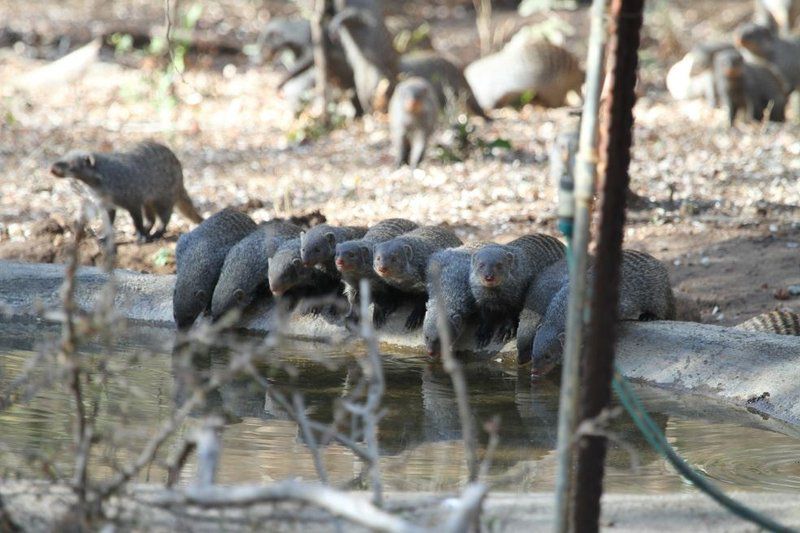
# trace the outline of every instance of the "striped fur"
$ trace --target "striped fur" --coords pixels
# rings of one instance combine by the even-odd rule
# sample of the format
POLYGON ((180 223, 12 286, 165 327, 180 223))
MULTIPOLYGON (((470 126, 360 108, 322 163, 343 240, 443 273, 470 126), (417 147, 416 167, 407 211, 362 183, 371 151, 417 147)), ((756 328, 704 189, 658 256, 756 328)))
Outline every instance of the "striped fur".
POLYGON ((735 326, 738 329, 750 331, 758 331, 783 335, 800 336, 800 315, 795 312, 784 310, 774 310, 756 316, 735 326))

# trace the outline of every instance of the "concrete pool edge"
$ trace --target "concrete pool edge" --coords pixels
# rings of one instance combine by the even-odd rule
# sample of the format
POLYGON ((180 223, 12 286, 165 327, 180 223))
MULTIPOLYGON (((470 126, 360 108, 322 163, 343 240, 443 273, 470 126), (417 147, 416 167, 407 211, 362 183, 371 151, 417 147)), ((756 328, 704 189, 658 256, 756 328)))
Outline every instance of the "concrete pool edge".
MULTIPOLYGON (((796 426, 800 423, 800 338, 749 332, 712 325, 683 322, 637 322, 623 324, 617 348, 617 364, 621 372, 630 379, 680 392, 688 392, 724 401, 796 426)), ((57 309, 60 304, 59 290, 64 276, 64 265, 23 263, 0 261, 0 307, 7 316, 40 316, 43 310, 57 309)), ((174 276, 155 276, 118 269, 115 273, 116 290, 115 305, 117 313, 128 320, 159 327, 173 328, 171 300, 174 276)), ((285 326, 287 336, 311 340, 341 337, 347 333, 345 329, 322 318, 306 315, 292 317, 285 326)), ((397 312, 378 333, 383 345, 417 355, 422 354, 422 340, 419 331, 409 335, 403 328, 405 313, 397 312)), ((86 267, 79 270, 77 278, 76 302, 83 309, 91 309, 108 277, 98 268, 86 267)), ((242 324, 245 329, 256 334, 268 331, 275 318, 270 305, 264 305, 247 314, 242 324)), ((491 346, 483 355, 513 368, 515 348, 513 343, 491 346)))

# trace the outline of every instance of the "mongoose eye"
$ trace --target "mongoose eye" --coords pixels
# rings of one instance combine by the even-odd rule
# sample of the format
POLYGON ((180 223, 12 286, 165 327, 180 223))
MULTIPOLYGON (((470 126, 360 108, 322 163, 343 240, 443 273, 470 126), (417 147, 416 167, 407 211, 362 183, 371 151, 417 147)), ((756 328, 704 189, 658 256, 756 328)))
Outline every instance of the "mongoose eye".
POLYGON ((353 259, 354 257, 354 253, 352 252, 348 252, 347 255, 348 258, 353 259))
POLYGON ((486 264, 482 262, 480 263, 478 264, 480 265, 478 265, 480 269, 484 269, 486 266, 486 264))

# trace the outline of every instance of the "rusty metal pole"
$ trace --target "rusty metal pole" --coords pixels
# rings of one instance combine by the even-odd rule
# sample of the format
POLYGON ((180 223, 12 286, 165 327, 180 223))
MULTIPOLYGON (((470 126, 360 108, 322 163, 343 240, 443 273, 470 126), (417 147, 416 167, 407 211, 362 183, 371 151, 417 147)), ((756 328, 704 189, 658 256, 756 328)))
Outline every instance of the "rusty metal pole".
MULTIPOLYGON (((626 198, 629 182, 629 169, 639 45, 643 14, 644 0, 613 0, 611 6, 610 34, 607 56, 607 91, 603 109, 604 123, 601 127, 600 162, 602 180, 600 202, 599 232, 592 285, 591 316, 586 348, 581 375, 582 386, 580 421, 593 419, 610 405, 615 343, 617 334, 618 294, 626 198)), ((581 436, 577 446, 577 463, 572 510, 572 530, 580 533, 598 531, 607 440, 600 436, 581 436)))

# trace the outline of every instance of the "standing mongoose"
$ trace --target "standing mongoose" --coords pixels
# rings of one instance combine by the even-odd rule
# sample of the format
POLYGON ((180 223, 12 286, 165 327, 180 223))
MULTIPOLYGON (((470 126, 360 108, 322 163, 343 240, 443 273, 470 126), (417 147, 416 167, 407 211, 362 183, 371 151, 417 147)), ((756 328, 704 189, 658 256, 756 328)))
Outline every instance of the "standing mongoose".
POLYGON ((395 288, 389 285, 378 276, 373 269, 373 252, 376 245, 416 229, 418 225, 410 220, 399 218, 382 220, 370 228, 361 239, 347 241, 336 245, 335 266, 340 273, 345 287, 344 292, 349 304, 348 318, 357 319, 358 310, 359 284, 361 279, 369 279, 373 305, 373 323, 376 327, 380 327, 391 312, 398 306, 401 295, 395 288))
POLYGON ((487 345, 497 331, 501 340, 506 340, 515 334, 520 313, 522 309, 526 293, 531 283, 548 266, 564 257, 566 248, 556 237, 538 233, 521 237, 510 242, 506 245, 490 244, 482 247, 472 255, 470 275, 470 289, 476 302, 480 321, 476 334, 476 342, 479 347, 487 345))
POLYGON ((247 215, 233 208, 226 208, 208 218, 190 232, 181 235, 176 246, 176 268, 177 272, 173 297, 173 315, 179 329, 184 329, 192 325, 197 317, 210 306, 215 288, 228 252, 237 243, 257 228, 256 223, 247 215))
POLYGON ((791 34, 792 30, 798 26, 798 19, 800 19, 800 0, 755 0, 755 12, 754 19, 756 23, 769 27, 775 27, 783 35, 787 35, 791 34))
POLYGON ((374 251, 373 267, 378 276, 389 284, 410 295, 414 302, 414 306, 405 323, 407 329, 416 329, 421 325, 424 318, 427 295, 426 275, 429 258, 436 252, 443 249, 459 247, 462 243, 452 230, 439 226, 422 226, 412 231, 377 245, 374 251))
POLYGON ((304 265, 300 255, 300 237, 282 242, 278 249, 268 261, 268 279, 270 291, 276 296, 287 299, 290 307, 294 307, 301 298, 328 295, 337 291, 340 285, 340 279, 337 273, 331 273, 318 268, 308 267, 304 265))
POLYGON ((783 310, 775 310, 769 312, 763 313, 752 318, 735 326, 735 328, 750 331, 758 331, 778 334, 783 335, 800 336, 800 315, 795 312, 783 310))
POLYGON ((423 336, 427 353, 431 356, 439 356, 442 350, 438 319, 440 308, 444 310, 451 343, 450 349, 456 345, 464 332, 466 325, 477 317, 477 308, 470 287, 471 256, 474 251, 484 245, 484 243, 471 243, 459 247, 441 250, 432 255, 428 265, 427 273, 428 297, 423 325, 423 336))
POLYGON ((395 162, 398 167, 407 164, 413 169, 417 167, 423 158, 430 137, 436 126, 439 110, 434 88, 428 81, 420 77, 412 77, 398 84, 392 97, 389 106, 390 131, 395 162))
POLYGON ((183 176, 181 164, 173 152, 164 145, 151 141, 144 141, 135 145, 128 151, 104 153, 98 152, 73 151, 53 164, 51 170, 52 174, 60 178, 73 177, 83 182, 91 188, 105 204, 111 224, 113 225, 117 207, 127 210, 130 214, 140 242, 148 242, 163 236, 175 205, 188 219, 199 224, 203 219, 196 210, 183 185, 183 176), (150 233, 157 217, 159 222, 155 232, 150 233))
POLYGON ((352 226, 335 226, 327 224, 319 224, 300 234, 300 252, 303 263, 306 267, 317 266, 331 273, 337 273, 334 261, 337 243, 360 238, 366 233, 367 228, 352 226))
POLYGON ((727 108, 729 125, 733 126, 739 110, 745 109, 748 116, 754 120, 759 121, 763 120, 764 110, 771 106, 769 120, 780 122, 785 121, 786 96, 782 82, 778 75, 771 69, 762 65, 746 62, 737 50, 725 50, 716 54, 714 60, 714 73, 715 93, 723 107, 727 108))
POLYGON ((344 49, 347 60, 353 70, 356 93, 364 113, 371 113, 376 110, 385 110, 386 99, 389 95, 398 71, 397 54, 393 46, 392 39, 384 21, 382 1, 352 0, 336 0, 338 12, 329 23, 329 31, 332 39, 338 39, 344 49))
MULTIPOLYGON (((532 358, 532 376, 542 376, 560 363, 564 343, 569 285, 565 262, 547 274, 553 277, 543 281, 541 285, 534 284, 534 293, 526 297, 526 305, 530 305, 531 318, 542 317, 537 325, 526 324, 525 329, 533 328, 535 333, 530 354, 527 346, 518 346, 518 358, 522 363, 532 358), (557 291, 548 302, 548 297, 557 286, 557 291), (542 316, 541 309, 546 310, 542 316)), ((622 255, 618 310, 618 319, 623 320, 673 320, 675 316, 675 301, 666 267, 659 261, 647 253, 634 250, 623 250, 622 255)), ((588 274, 590 282, 594 277, 591 267, 588 274)))
POLYGON ((576 57, 566 49, 542 39, 533 32, 523 27, 500 52, 478 59, 465 68, 464 73, 480 106, 485 110, 523 103, 530 101, 548 107, 559 107, 564 105, 567 94, 571 91, 580 92, 584 78, 584 74, 576 57))
POLYGON ((284 241, 300 236, 301 227, 282 220, 276 219, 259 224, 257 229, 233 246, 226 256, 218 281, 214 290, 211 305, 211 315, 215 321, 225 313, 234 308, 244 309, 251 303, 262 289, 268 289, 268 261, 284 241))
POLYGON ((399 67, 401 79, 414 76, 421 77, 429 81, 434 88, 440 108, 446 109, 448 105, 466 107, 467 111, 488 120, 489 118, 478 103, 461 69, 452 62, 435 52, 429 51, 422 51, 401 55, 399 67))

